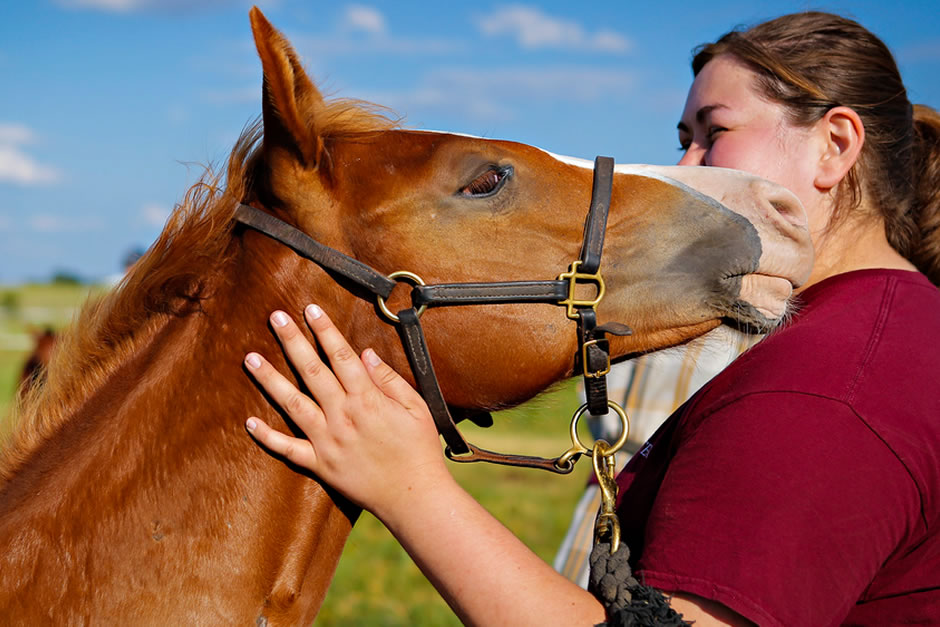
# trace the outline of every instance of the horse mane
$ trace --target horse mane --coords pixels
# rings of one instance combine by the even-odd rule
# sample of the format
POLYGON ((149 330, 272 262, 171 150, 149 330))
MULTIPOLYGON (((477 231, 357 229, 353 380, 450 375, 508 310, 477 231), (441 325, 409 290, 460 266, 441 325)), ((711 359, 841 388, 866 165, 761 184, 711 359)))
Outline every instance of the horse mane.
MULTIPOLYGON (((232 243, 234 212, 239 203, 256 197, 263 182, 258 175, 263 127, 260 118, 243 129, 228 159, 225 180, 209 166, 172 212, 160 236, 115 288, 101 297, 88 300, 66 332, 61 334, 50 364, 37 383, 15 399, 11 417, 13 428, 0 449, 0 481, 8 481, 33 450, 56 432, 137 350, 172 318, 199 312, 202 300, 209 298, 236 250, 232 243)), ((384 115, 384 108, 353 99, 318 100, 312 113, 317 122, 317 131, 327 147, 331 141, 351 141, 395 128, 399 122, 384 115)))

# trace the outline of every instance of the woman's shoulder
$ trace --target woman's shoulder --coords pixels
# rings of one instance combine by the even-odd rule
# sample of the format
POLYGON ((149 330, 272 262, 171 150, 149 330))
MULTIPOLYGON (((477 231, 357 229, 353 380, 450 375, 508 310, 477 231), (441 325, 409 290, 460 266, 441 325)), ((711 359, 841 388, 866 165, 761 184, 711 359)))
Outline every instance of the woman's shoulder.
MULTIPOLYGON (((811 393, 851 403, 863 392, 862 383, 881 389, 885 376, 889 382, 901 374, 910 377, 919 371, 930 377, 940 369, 940 341, 940 291, 919 273, 893 270, 863 270, 835 276, 812 287, 801 295, 799 307, 789 323, 774 332, 746 353, 715 379, 713 393, 730 394, 767 390, 811 393)), ((931 391, 921 385, 919 392, 931 391)))
MULTIPOLYGON (((940 300, 937 289, 916 273, 889 271, 842 278, 808 295, 807 308, 792 324, 764 340, 721 373, 688 405, 683 417, 685 435, 694 433, 706 420, 711 428, 727 423, 729 430, 736 430, 744 414, 773 421, 774 429, 798 431, 796 438, 820 438, 829 442, 845 440, 845 429, 897 459, 919 486, 932 493, 931 485, 940 485, 940 384, 935 376, 940 370, 940 300)), ((926 509, 940 512, 940 495, 932 494, 926 509)))

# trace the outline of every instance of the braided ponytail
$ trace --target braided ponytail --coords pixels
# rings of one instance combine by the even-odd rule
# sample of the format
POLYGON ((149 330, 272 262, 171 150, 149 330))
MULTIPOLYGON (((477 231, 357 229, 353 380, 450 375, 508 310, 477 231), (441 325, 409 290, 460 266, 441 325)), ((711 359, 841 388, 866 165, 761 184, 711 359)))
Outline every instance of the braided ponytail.
POLYGON ((914 110, 914 181, 915 187, 912 208, 912 217, 916 225, 917 237, 911 251, 910 259, 931 281, 935 285, 940 285, 940 113, 933 109, 924 105, 915 105, 914 110))

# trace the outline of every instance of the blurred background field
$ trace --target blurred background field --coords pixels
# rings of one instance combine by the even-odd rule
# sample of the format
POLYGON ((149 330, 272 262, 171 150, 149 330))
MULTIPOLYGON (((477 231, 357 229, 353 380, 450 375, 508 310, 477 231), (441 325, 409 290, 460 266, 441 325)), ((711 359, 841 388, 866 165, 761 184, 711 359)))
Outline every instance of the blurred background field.
POLYGON ((103 287, 84 284, 68 277, 62 276, 48 283, 25 284, 13 286, 0 286, 0 416, 6 416, 23 363, 34 346, 33 334, 47 328, 58 330, 64 328, 73 318, 81 304, 89 295, 101 291, 103 287))
MULTIPOLYGON (((353 530, 316 625, 439 626, 460 624, 420 572, 381 524, 369 514, 363 513, 353 530)), ((570 476, 560 476, 540 471, 481 464, 451 464, 455 476, 469 492, 547 562, 551 561, 566 529, 572 511, 590 471, 590 462, 584 459, 570 476)), ((87 297, 105 289, 68 280, 47 283, 0 287, 0 434, 6 434, 10 427, 8 416, 20 370, 32 346, 32 332, 46 328, 65 329, 87 297)), ((577 405, 574 382, 568 382, 523 406, 494 415, 496 426, 484 430, 471 425, 461 427, 467 439, 480 446, 497 451, 555 457, 569 447, 568 421, 577 405)), ((433 533, 436 521, 428 521, 428 533, 433 533)))

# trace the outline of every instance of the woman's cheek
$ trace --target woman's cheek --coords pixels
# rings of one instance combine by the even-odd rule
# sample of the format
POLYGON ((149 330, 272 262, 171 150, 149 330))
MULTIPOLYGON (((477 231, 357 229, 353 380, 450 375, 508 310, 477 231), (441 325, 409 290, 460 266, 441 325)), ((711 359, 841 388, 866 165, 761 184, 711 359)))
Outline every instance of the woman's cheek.
POLYGON ((709 166, 742 170, 752 172, 756 164, 753 159, 747 159, 747 154, 738 147, 729 142, 716 141, 709 152, 709 166))

